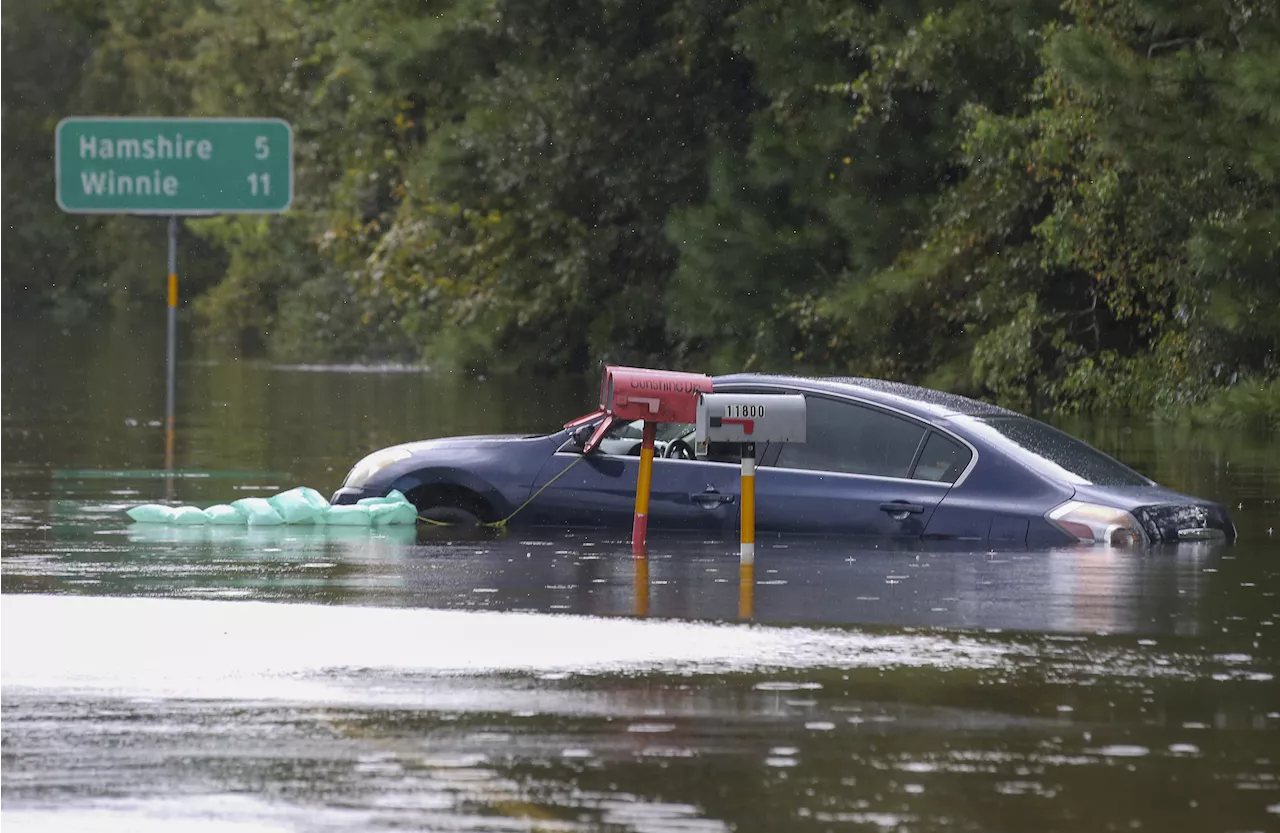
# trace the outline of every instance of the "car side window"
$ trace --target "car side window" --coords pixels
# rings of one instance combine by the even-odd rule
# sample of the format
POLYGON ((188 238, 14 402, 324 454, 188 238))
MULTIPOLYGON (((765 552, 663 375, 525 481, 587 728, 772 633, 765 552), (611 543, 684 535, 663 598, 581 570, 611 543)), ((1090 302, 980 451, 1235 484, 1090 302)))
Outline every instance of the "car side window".
MULTIPOLYGON (((659 423, 656 429, 655 456, 660 458, 675 459, 691 459, 693 455, 693 425, 684 423, 659 423)), ((643 438, 643 423, 639 421, 615 423, 606 433, 600 445, 601 453, 618 456, 639 456, 643 438)))
POLYGON ((783 444, 775 464, 776 467, 907 478, 926 430, 922 425, 878 409, 807 394, 807 442, 783 444))
POLYGON ((968 448, 952 439, 935 431, 930 433, 912 474, 912 478, 950 483, 954 483, 969 464, 972 454, 968 448))

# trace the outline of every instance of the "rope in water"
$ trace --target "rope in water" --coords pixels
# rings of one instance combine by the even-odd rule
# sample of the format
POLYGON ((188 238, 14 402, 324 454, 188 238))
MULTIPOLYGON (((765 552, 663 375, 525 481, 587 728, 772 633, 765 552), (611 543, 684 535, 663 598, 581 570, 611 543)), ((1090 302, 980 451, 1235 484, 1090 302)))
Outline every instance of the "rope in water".
MULTIPOLYGON (((545 490, 585 458, 585 455, 578 457, 561 471, 545 483, 526 500, 505 518, 492 522, 482 522, 478 526, 489 528, 502 528, 522 510, 526 507, 545 490)), ((459 524, 425 518, 418 514, 417 520, 436 526, 453 526, 459 524)))

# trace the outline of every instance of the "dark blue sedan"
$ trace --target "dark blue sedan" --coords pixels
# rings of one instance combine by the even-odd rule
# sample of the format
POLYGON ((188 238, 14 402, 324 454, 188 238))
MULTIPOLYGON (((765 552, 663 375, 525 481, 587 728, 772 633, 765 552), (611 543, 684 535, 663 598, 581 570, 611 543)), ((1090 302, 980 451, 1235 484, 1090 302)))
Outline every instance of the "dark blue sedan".
MULTIPOLYGON (((757 449, 756 526, 759 533, 810 533, 1048 546, 1085 542, 1125 546, 1167 541, 1234 540, 1236 528, 1221 505, 1168 490, 1074 437, 1018 413, 964 397, 903 384, 856 378, 809 378, 740 374, 715 378, 716 392, 799 393, 807 398, 808 437, 805 444, 769 444, 757 449)), ((615 424, 598 449, 584 455, 581 449, 594 424, 589 423, 542 436, 479 436, 419 441, 377 451, 356 464, 331 500, 340 505, 399 489, 416 505, 425 520, 472 525, 503 520, 537 494, 510 519, 510 525, 631 529, 641 436, 638 423, 615 424)), ((660 424, 650 503, 650 528, 693 531, 728 537, 737 535, 740 464, 736 447, 713 445, 696 455, 692 424, 660 424)))

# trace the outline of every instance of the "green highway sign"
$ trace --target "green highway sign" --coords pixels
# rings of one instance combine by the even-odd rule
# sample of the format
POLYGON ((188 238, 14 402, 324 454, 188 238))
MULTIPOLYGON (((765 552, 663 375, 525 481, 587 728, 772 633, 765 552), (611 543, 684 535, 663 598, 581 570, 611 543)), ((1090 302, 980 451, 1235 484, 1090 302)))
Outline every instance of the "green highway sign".
POLYGON ((55 129, 57 204, 70 213, 121 213, 179 215, 229 213, 277 213, 288 209, 293 195, 292 127, 280 119, 71 117, 62 120, 55 129))

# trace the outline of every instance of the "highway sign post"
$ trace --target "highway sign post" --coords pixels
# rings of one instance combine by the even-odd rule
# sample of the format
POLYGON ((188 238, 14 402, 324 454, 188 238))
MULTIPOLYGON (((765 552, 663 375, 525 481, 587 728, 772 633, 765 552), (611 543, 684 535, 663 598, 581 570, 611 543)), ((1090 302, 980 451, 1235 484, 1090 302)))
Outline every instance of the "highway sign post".
POLYGON ((176 316, 178 301, 177 247, 180 217, 236 213, 278 213, 287 210, 293 198, 293 154, 291 125, 281 119, 70 117, 58 123, 55 136, 56 201, 64 211, 72 213, 118 213, 168 216, 168 292, 165 468, 172 470, 175 430, 176 316))

